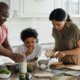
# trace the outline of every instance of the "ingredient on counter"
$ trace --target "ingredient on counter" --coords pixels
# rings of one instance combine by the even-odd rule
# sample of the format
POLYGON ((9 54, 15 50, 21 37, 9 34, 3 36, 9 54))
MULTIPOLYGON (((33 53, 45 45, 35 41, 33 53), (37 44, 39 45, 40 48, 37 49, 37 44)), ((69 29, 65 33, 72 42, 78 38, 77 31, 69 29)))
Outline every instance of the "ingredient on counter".
POLYGON ((42 64, 38 67, 42 70, 43 70, 47 68, 47 65, 43 64, 42 64))
POLYGON ((0 74, 8 74, 12 72, 7 69, 7 68, 3 68, 5 69, 0 70, 0 74))
POLYGON ((55 53, 51 50, 46 50, 45 55, 48 59, 49 58, 55 53))
POLYGON ((19 80, 31 80, 32 77, 31 74, 27 73, 26 74, 22 73, 20 73, 19 78, 19 80))
POLYGON ((4 68, 0 70, 0 78, 6 78, 10 77, 11 73, 11 71, 10 71, 6 68, 4 68))
POLYGON ((57 69, 65 68, 65 65, 61 62, 57 62, 52 64, 51 63, 50 68, 57 69))
POLYGON ((34 63, 29 62, 28 64, 27 62, 27 70, 28 72, 32 72, 36 70, 37 69, 37 65, 38 64, 34 63))

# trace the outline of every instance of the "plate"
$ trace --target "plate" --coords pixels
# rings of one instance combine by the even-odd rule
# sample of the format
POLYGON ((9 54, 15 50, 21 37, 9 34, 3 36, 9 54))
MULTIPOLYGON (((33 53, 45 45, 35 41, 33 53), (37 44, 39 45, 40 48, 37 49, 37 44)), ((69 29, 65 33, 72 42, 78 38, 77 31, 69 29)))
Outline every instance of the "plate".
POLYGON ((9 78, 11 74, 11 73, 7 74, 0 74, 0 78, 9 78))
POLYGON ((49 66, 51 69, 64 69, 66 66, 61 62, 56 62, 58 63, 54 63, 49 66))
POLYGON ((20 63, 18 63, 6 63, 3 65, 16 65, 20 63))
POLYGON ((65 69, 66 68, 67 69, 76 70, 80 70, 80 65, 66 65, 65 69))
POLYGON ((34 75, 32 76, 42 78, 52 77, 53 75, 53 73, 46 71, 39 71, 32 74, 34 75))

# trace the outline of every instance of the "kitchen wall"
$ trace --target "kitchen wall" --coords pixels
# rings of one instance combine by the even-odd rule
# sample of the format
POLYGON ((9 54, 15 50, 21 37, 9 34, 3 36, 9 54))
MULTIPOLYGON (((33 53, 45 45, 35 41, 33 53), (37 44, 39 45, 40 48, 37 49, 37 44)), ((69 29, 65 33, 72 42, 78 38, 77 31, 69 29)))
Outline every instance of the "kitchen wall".
POLYGON ((42 43, 50 43, 54 42, 53 38, 52 37, 52 33, 51 35, 52 31, 52 27, 51 22, 47 19, 49 18, 14 18, 12 19, 7 19, 9 20, 5 23, 8 27, 9 31, 9 39, 10 43, 13 47, 15 45, 19 45, 23 42, 20 41, 20 32, 24 29, 28 27, 31 27, 37 30, 39 35, 38 37, 40 45, 42 43))
MULTIPOLYGON (((64 0, 46 0, 48 1, 44 0, 17 0, 15 3, 15 0, 0 0, 1 1, 5 2, 9 5, 10 9, 10 17, 6 23, 4 23, 8 26, 9 32, 9 41, 11 45, 12 46, 16 46, 22 44, 21 40, 20 39, 20 32, 24 29, 28 27, 30 27, 34 28, 38 31, 39 35, 38 37, 39 41, 40 44, 48 43, 46 44, 54 43, 54 39, 52 37, 52 25, 50 21, 48 19, 49 14, 54 8, 58 8, 59 7, 64 8, 63 3, 64 5, 64 0)), ((79 17, 75 17, 74 19, 73 17, 73 20, 79 27, 80 23, 80 19, 79 17)))
MULTIPOLYGON (((14 18, 8 19, 8 21, 4 24, 6 24, 9 30, 9 39, 11 46, 16 46, 22 44, 21 40, 20 39, 20 32, 24 29, 28 27, 31 27, 37 30, 39 34, 38 39, 39 39, 39 43, 41 44, 48 43, 46 44, 53 43, 54 43, 54 39, 52 37, 52 25, 50 21, 49 22, 48 18, 44 17, 45 18, 37 18, 39 17, 35 18, 28 18, 24 17, 26 18, 14 18)), ((80 18, 78 17, 74 17, 76 18, 72 18, 73 22, 77 24, 80 29, 80 18)))

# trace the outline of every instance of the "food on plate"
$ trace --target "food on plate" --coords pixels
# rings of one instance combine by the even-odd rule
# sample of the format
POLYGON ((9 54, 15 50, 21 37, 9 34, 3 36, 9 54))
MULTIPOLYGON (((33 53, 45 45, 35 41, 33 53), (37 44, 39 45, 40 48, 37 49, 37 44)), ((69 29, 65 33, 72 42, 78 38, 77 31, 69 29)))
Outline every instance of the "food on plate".
POLYGON ((11 71, 6 68, 2 69, 0 71, 0 78, 6 78, 10 77, 11 73, 11 71))
POLYGON ((61 62, 57 62, 52 64, 51 63, 50 68, 64 68, 66 66, 61 62))
POLYGON ((0 74, 7 74, 11 73, 7 68, 3 68, 5 69, 0 70, 0 74))

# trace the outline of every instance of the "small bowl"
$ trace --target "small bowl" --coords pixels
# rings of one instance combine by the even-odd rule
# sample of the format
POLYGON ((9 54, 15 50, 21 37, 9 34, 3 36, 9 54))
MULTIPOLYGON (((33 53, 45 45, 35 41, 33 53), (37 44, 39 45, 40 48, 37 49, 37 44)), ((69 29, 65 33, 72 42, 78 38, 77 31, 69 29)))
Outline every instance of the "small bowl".
POLYGON ((39 65, 43 64, 48 65, 49 60, 39 60, 38 63, 39 65))
POLYGON ((40 69, 43 70, 47 68, 48 66, 48 64, 49 60, 39 60, 38 63, 40 69))
POLYGON ((12 73, 7 74, 3 73, 5 74, 0 74, 0 78, 9 78, 11 74, 12 73))
POLYGON ((19 63, 15 63, 13 64, 8 64, 6 65, 9 70, 13 73, 18 73, 20 68, 20 67, 19 63))

